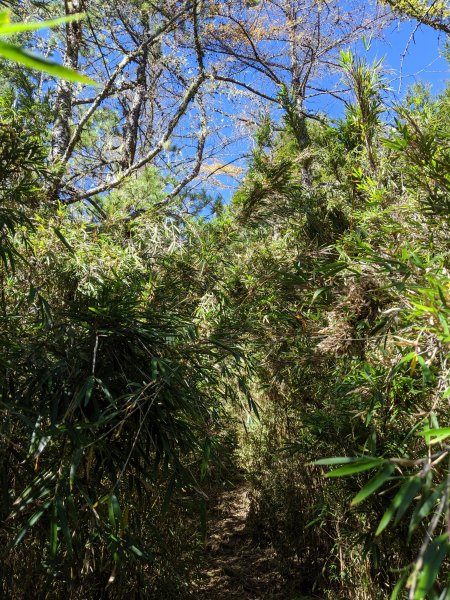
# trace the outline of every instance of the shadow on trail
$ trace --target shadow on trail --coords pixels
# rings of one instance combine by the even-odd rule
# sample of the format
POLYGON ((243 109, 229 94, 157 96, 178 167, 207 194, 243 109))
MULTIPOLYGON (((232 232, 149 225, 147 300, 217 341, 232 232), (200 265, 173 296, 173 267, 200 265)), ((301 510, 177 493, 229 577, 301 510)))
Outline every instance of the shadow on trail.
POLYGON ((243 486, 223 493, 220 499, 209 518, 209 533, 205 550, 206 554, 206 566, 195 597, 201 600, 306 600, 308 596, 302 596, 296 588, 295 581, 286 581, 282 574, 282 564, 274 548, 266 545, 262 546, 255 541, 258 537, 249 525, 248 520, 251 504, 249 489, 243 486))

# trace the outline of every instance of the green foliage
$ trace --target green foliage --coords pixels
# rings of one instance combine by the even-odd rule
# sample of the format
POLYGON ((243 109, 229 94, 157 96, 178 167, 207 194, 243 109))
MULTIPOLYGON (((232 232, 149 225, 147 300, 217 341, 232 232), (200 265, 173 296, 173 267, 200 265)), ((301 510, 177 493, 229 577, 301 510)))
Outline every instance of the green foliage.
POLYGON ((405 175, 409 178, 407 182, 411 189, 420 190, 421 194, 420 199, 430 214, 448 216, 450 208, 448 201, 450 186, 450 157, 449 144, 450 134, 446 112, 448 108, 448 101, 445 96, 437 101, 425 101, 419 112, 409 108, 400 107, 394 131, 389 138, 384 141, 385 146, 397 152, 400 156, 404 156, 405 175))
MULTIPOLYGON (((93 80, 69 68, 48 59, 31 53, 25 49, 15 44, 0 40, 0 57, 4 58, 29 68, 38 70, 63 79, 86 84, 95 85, 93 80)), ((75 21, 84 18, 83 14, 71 15, 48 21, 29 23, 12 23, 10 19, 10 11, 0 11, 0 36, 6 36, 48 28, 75 21)))
MULTIPOLYGON (((0 251, 2 282, 0 332, 0 469, 1 557, 8 568, 1 582, 3 596, 96 597, 110 591, 113 598, 151 588, 157 598, 183 597, 194 580, 207 527, 208 501, 241 466, 254 487, 248 523, 258 544, 274 548, 285 581, 300 581, 303 593, 331 599, 376 600, 387 597, 444 598, 448 595, 449 423, 448 419, 450 316, 448 246, 450 93, 436 97, 417 87, 389 114, 381 60, 371 65, 345 51, 340 65, 352 95, 341 122, 308 121, 285 87, 277 98, 285 113, 281 129, 263 115, 247 173, 230 206, 218 202, 214 218, 201 216, 209 197, 205 191, 189 195, 193 217, 182 210, 182 199, 167 200, 166 181, 155 167, 147 167, 108 194, 85 203, 49 204, 45 196, 52 178, 46 164, 48 134, 38 123, 49 107, 33 105, 33 89, 6 90, 0 105, 0 251)), ((102 146, 107 129, 114 134, 122 126, 110 106, 98 113, 80 139, 88 154, 102 146)), ((25 29, 4 19, 10 33, 25 29)))
POLYGON ((341 53, 340 65, 344 73, 343 82, 352 90, 354 98, 352 102, 347 102, 345 119, 340 126, 343 138, 351 150, 365 146, 369 163, 372 170, 376 168, 377 159, 375 151, 375 139, 381 125, 380 118, 385 109, 382 97, 383 92, 388 89, 382 75, 382 60, 377 60, 369 66, 361 57, 354 57, 350 50, 341 53))
POLYGON ((45 166, 45 150, 42 140, 39 135, 28 127, 25 113, 14 111, 11 107, 10 98, 6 96, 0 100, 0 160, 2 167, 0 174, 0 229, 1 233, 0 250, 0 258, 5 272, 9 272, 14 269, 15 263, 20 254, 14 242, 15 236, 20 235, 26 240, 26 233, 31 224, 30 218, 33 210, 41 203, 41 189, 43 177, 47 175, 47 170, 45 166))
POLYGON ((449 24, 450 11, 447 0, 382 0, 383 4, 388 4, 399 16, 416 19, 419 23, 423 23, 439 31, 443 31, 448 35, 450 32, 450 22, 449 24))
MULTIPOLYGON (((62 206, 53 214, 37 205, 31 220, 19 224, 28 225, 27 246, 10 236, 10 246, 25 259, 4 286, 1 378, 3 438, 6 443, 0 469, 4 481, 15 480, 2 505, 2 514, 11 523, 1 536, 4 552, 18 558, 23 544, 39 553, 37 590, 51 577, 71 582, 74 589, 94 588, 127 575, 135 586, 144 572, 149 585, 161 585, 164 569, 172 570, 183 530, 195 540, 199 516, 196 506, 205 496, 208 474, 229 437, 221 432, 228 405, 247 403, 250 410, 255 408, 243 379, 249 374, 238 345, 219 331, 206 331, 198 319, 204 293, 188 280, 183 267, 192 249, 183 242, 196 225, 185 223, 182 231, 169 215, 152 207, 163 195, 163 183, 153 168, 102 202, 103 218, 62 206), (83 581, 83 574, 91 560, 98 561, 97 582, 83 581), (189 519, 169 536, 168 521, 184 518, 189 519), (21 450, 9 456, 19 442, 21 450)), ((13 578, 4 592, 14 594, 20 560, 12 570, 13 578)), ((174 595, 178 593, 176 579, 172 581, 174 595)), ((189 576, 180 569, 180 581, 189 576)))
POLYGON ((254 324, 247 351, 258 358, 256 396, 262 408, 261 424, 255 426, 244 454, 257 490, 252 519, 258 529, 268 531, 264 543, 272 543, 284 557, 292 578, 308 568, 298 557, 307 555, 317 578, 309 585, 325 597, 384 598, 387 588, 394 598, 405 592, 412 598, 446 597, 448 486, 448 321, 448 168, 446 164, 448 92, 435 99, 417 88, 412 90, 403 106, 398 106, 393 128, 383 123, 385 88, 380 63, 370 66, 344 53, 342 67, 355 96, 344 121, 332 128, 310 127, 312 190, 299 187, 301 153, 291 128, 255 151, 249 174, 233 200, 249 241, 243 254, 238 245, 239 259, 239 309, 254 324), (319 466, 334 465, 327 475, 330 481, 321 485, 307 469, 309 460, 319 466), (310 235, 313 215, 321 230, 319 235, 310 235), (326 543, 331 530, 337 544, 326 543), (322 455, 346 458, 318 459, 322 455), (342 215, 336 228, 336 211, 342 215))

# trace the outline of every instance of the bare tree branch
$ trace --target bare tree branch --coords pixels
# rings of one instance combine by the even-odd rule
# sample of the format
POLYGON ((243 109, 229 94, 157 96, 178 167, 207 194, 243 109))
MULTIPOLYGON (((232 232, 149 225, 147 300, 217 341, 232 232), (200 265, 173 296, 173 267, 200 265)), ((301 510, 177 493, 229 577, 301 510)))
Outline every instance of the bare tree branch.
POLYGON ((89 109, 85 113, 78 124, 68 144, 61 161, 62 164, 66 164, 72 154, 86 124, 91 118, 103 100, 107 97, 117 78, 123 71, 128 64, 139 56, 144 49, 159 39, 161 35, 171 28, 186 11, 186 5, 173 18, 162 25, 151 35, 147 37, 137 49, 124 57, 111 75, 100 93, 99 93, 89 109))
POLYGON ((180 120, 185 113, 189 105, 197 93, 206 78, 205 73, 200 73, 200 75, 195 79, 187 90, 175 114, 168 124, 165 132, 157 144, 138 161, 133 164, 112 180, 104 183, 80 193, 73 197, 70 202, 76 202, 110 190, 118 186, 129 176, 153 160, 163 149, 180 120))

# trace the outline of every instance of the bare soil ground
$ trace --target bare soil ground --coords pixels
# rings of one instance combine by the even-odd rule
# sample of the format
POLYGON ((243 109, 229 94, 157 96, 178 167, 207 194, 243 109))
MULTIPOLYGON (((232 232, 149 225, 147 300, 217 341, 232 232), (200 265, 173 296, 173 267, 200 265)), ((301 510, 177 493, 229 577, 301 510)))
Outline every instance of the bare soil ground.
POLYGON ((209 529, 206 547, 206 565, 203 576, 195 595, 200 600, 301 600, 301 595, 286 593, 286 583, 280 573, 280 563, 273 548, 259 546, 254 540, 255 536, 248 524, 248 517, 251 503, 249 489, 245 485, 223 493, 209 519, 209 529))

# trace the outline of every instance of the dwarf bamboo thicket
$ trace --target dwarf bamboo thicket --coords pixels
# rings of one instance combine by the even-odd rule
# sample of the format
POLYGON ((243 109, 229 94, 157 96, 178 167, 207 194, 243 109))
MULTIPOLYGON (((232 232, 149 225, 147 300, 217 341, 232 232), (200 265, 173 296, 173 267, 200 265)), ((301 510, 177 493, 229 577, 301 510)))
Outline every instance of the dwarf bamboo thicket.
MULTIPOLYGON (((401 101, 393 97, 383 60, 370 61, 349 47, 365 34, 376 36, 393 16, 385 4, 444 32, 448 9, 441 3, 383 3, 378 8, 360 4, 351 24, 349 3, 296 0, 245 2, 115 2, 105 7, 95 2, 66 4, 66 27, 37 38, 24 28, 13 43, 62 60, 67 67, 96 81, 96 87, 54 78, 59 72, 36 72, 10 62, 0 63, 0 344, 1 594, 6 598, 111 597, 194 598, 209 563, 205 550, 211 505, 223 489, 244 478, 252 496, 247 526, 256 547, 272 547, 284 589, 266 591, 266 598, 306 597, 363 599, 448 597, 450 461, 449 379, 450 303, 448 220, 450 201, 450 89, 437 94, 416 83, 401 101), (308 100, 329 93, 344 100, 342 118, 312 111, 308 100), (223 202, 212 186, 241 174, 231 201, 223 202), (70 20, 81 9, 88 11, 83 20, 70 20)), ((29 2, 17 7, 17 20, 59 17, 61 7, 29 2)))

